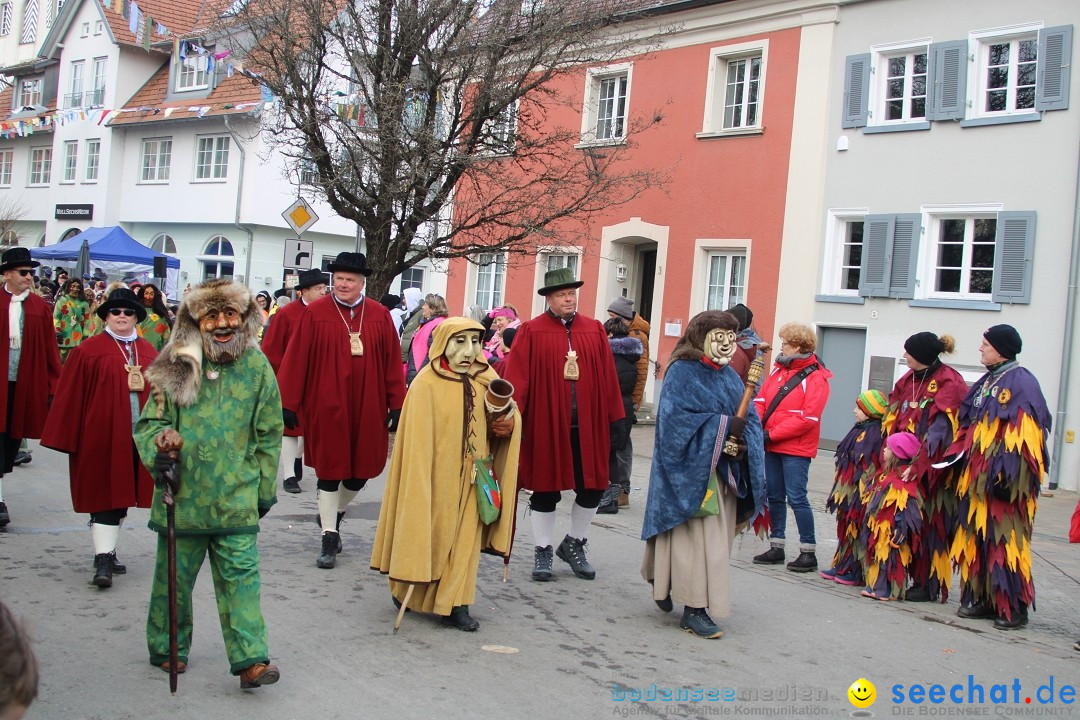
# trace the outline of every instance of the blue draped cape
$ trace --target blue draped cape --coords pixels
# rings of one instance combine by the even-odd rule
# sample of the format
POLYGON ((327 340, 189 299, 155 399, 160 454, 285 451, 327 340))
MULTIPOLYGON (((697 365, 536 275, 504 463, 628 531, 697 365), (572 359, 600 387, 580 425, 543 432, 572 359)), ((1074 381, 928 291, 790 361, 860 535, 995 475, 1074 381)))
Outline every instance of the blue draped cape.
POLYGON ((719 452, 725 437, 729 418, 735 414, 745 386, 733 368, 710 368, 700 361, 680 360, 671 364, 666 372, 659 404, 655 434, 655 444, 641 539, 646 540, 684 523, 696 513, 704 498, 711 470, 716 466, 719 484, 733 486, 739 499, 737 522, 745 522, 763 512, 765 497, 763 433, 759 417, 752 406, 748 411, 745 435, 747 454, 743 460, 737 461, 719 452))

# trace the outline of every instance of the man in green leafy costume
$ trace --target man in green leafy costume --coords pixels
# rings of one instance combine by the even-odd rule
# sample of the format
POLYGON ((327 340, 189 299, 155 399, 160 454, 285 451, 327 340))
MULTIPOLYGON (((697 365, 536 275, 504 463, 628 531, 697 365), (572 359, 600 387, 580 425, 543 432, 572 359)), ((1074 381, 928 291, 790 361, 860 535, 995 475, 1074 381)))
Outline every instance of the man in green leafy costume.
POLYGON ((83 296, 83 282, 78 279, 71 279, 61 291, 54 304, 53 317, 61 358, 64 362, 69 351, 79 345, 85 337, 85 327, 90 319, 90 312, 89 305, 83 296))
MULTIPOLYGON (((191 591, 204 558, 209 555, 222 631, 232 674, 240 676, 242 689, 276 683, 280 671, 269 662, 266 627, 261 610, 259 557, 256 542, 260 519, 276 501, 275 484, 283 425, 279 392, 272 367, 256 345, 262 319, 249 289, 229 280, 216 278, 197 287, 186 296, 179 309, 172 339, 146 373, 153 390, 133 433, 142 460, 160 479, 170 460, 167 440, 179 434, 182 443, 178 463, 179 487, 174 489, 178 596, 178 671, 185 670, 192 637, 191 591)), ((162 487, 155 490, 149 527, 159 533, 156 567, 147 624, 147 637, 151 663, 169 669, 166 524, 162 487)))

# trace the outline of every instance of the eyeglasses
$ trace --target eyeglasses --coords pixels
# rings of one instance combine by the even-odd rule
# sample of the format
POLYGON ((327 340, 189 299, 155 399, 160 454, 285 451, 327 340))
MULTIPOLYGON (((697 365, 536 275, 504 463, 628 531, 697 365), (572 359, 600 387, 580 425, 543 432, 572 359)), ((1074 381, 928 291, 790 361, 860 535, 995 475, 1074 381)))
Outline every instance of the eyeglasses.
POLYGON ((20 276, 25 277, 33 274, 33 270, 24 268, 18 268, 17 271, 20 276))
POLYGON ((110 315, 115 316, 119 316, 132 317, 136 315, 135 311, 130 309, 122 308, 112 308, 109 312, 110 315))

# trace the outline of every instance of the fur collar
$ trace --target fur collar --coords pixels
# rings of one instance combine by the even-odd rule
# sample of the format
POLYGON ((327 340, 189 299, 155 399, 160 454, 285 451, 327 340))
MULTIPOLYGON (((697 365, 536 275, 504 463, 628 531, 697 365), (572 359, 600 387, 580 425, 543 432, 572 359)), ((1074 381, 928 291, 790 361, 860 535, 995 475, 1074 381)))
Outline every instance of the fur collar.
POLYGON ((609 338, 609 343, 611 350, 614 355, 635 355, 639 357, 644 353, 644 346, 639 339, 631 337, 620 337, 618 338, 609 338))

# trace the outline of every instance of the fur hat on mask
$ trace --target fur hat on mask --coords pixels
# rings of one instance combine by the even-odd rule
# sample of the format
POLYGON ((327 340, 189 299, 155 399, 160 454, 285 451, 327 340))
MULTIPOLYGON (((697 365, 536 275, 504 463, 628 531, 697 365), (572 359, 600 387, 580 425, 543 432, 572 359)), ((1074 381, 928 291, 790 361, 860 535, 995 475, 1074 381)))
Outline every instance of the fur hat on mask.
POLYGON ((207 281, 197 286, 186 294, 177 311, 170 341, 147 370, 146 376, 157 391, 161 391, 182 407, 189 407, 197 397, 202 377, 203 337, 198 321, 211 310, 233 305, 241 314, 241 325, 238 331, 246 335, 246 348, 258 348, 258 332, 262 325, 262 319, 250 289, 229 279, 221 278, 207 281))

